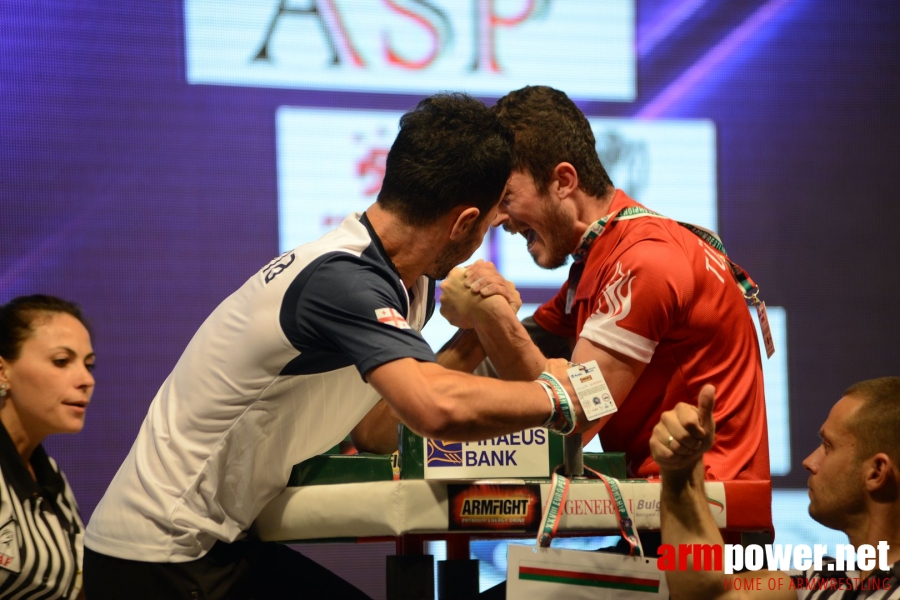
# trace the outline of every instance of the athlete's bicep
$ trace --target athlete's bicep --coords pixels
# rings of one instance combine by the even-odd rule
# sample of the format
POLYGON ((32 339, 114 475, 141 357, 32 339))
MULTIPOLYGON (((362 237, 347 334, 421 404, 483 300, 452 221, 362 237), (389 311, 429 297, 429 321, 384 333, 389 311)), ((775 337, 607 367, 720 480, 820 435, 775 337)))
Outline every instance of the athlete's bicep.
POLYGON ((298 282, 302 287, 296 294, 293 322, 289 324, 295 331, 296 342, 292 340, 301 352, 324 349, 348 357, 362 374, 382 363, 406 357, 427 361, 434 361, 433 352, 418 332, 410 326, 406 319, 407 307, 401 296, 404 292, 393 284, 389 276, 349 255, 331 257, 315 268, 306 279, 298 282))

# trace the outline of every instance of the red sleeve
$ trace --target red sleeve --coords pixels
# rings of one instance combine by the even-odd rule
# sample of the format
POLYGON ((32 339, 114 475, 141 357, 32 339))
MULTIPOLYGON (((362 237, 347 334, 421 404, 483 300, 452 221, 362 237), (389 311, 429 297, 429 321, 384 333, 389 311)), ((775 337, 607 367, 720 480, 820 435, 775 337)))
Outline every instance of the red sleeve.
POLYGON ((564 283, 556 296, 538 308, 533 315, 535 322, 547 331, 557 336, 569 338, 576 338, 575 320, 573 315, 566 315, 565 310, 566 300, 568 288, 568 283, 564 283))
POLYGON ((677 244, 667 240, 656 239, 639 241, 601 265, 587 288, 579 285, 579 294, 590 293, 590 309, 579 336, 648 364, 657 345, 669 329, 680 322, 693 294, 693 278, 692 271, 682 248, 677 244))

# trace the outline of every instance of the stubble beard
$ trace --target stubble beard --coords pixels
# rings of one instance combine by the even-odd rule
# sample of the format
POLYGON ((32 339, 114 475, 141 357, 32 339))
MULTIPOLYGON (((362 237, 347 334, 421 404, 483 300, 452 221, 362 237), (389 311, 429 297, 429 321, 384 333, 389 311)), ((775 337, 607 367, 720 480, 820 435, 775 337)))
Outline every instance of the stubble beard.
POLYGON ((811 518, 817 522, 827 527, 845 532, 847 525, 855 516, 866 511, 865 500, 861 489, 853 490, 850 486, 852 482, 842 481, 835 487, 831 487, 827 498, 821 498, 821 494, 814 491, 811 497, 808 512, 811 518))
POLYGON ((550 202, 545 202, 543 209, 542 219, 544 234, 540 236, 544 247, 543 259, 532 253, 533 260, 539 267, 550 270, 559 268, 566 264, 573 249, 571 242, 571 232, 573 228, 573 219, 557 204, 550 202))
POLYGON ((425 273, 430 278, 436 280, 441 280, 446 279, 452 269, 460 264, 470 258, 477 246, 473 250, 469 251, 469 249, 474 243, 470 237, 456 242, 452 242, 447 245, 425 273))

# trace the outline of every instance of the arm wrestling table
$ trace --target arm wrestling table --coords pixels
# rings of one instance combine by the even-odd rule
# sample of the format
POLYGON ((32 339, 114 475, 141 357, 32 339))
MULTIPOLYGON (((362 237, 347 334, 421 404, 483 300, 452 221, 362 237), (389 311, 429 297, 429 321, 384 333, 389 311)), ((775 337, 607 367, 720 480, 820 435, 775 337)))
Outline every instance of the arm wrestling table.
MULTIPOLYGON (((396 540, 397 556, 388 557, 387 596, 389 600, 433 598, 433 557, 424 555, 424 542, 428 540, 448 540, 448 561, 439 567, 439 587, 444 590, 441 580, 450 576, 455 582, 450 588, 471 590, 474 575, 474 590, 478 589, 478 564, 469 560, 469 538, 526 538, 536 536, 534 529, 489 527, 476 524, 466 526, 456 513, 460 504, 453 499, 472 492, 476 497, 515 497, 520 492, 540 496, 538 510, 547 503, 551 485, 548 478, 451 481, 402 478, 394 481, 392 471, 390 480, 371 480, 377 476, 362 476, 370 480, 332 483, 325 477, 300 485, 290 485, 265 508, 254 524, 255 534, 267 541, 293 542, 317 540, 348 541, 354 542, 396 540)), ((711 481, 706 484, 708 502, 717 524, 733 540, 742 533, 765 532, 771 528, 771 483, 767 481, 711 481)), ((558 536, 618 535, 619 529, 612 498, 601 481, 574 478, 561 512, 558 536)), ((658 530, 660 526, 659 507, 660 485, 658 480, 620 480, 621 495, 629 505, 639 531, 658 530)), ((367 460, 390 468, 390 457, 358 456, 333 456, 344 466, 367 460)), ((465 597, 450 591, 441 598, 465 597)))

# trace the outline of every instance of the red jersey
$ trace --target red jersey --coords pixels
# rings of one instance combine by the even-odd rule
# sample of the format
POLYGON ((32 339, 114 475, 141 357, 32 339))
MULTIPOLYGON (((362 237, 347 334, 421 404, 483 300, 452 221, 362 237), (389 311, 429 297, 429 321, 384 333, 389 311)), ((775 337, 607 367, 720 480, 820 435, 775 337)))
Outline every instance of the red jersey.
MULTIPOLYGON (((631 477, 659 476, 659 470, 649 453, 649 438, 663 411, 672 410, 678 402, 694 403, 703 384, 712 383, 716 389, 716 439, 704 458, 707 479, 770 479, 766 416, 760 351, 754 326, 745 300, 723 256, 689 230, 670 219, 649 216, 612 221, 589 248, 583 273, 575 291, 570 313, 566 313, 568 283, 533 315, 536 322, 551 333, 564 337, 580 337, 648 364, 614 415, 598 433, 605 451, 625 451, 631 477)), ((610 213, 638 204, 618 189, 610 213)), ((585 442, 597 435, 597 428, 585 432, 585 442)))

